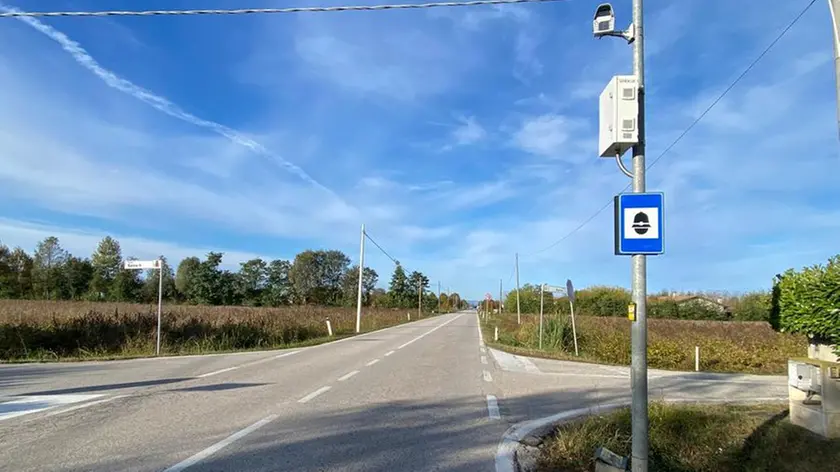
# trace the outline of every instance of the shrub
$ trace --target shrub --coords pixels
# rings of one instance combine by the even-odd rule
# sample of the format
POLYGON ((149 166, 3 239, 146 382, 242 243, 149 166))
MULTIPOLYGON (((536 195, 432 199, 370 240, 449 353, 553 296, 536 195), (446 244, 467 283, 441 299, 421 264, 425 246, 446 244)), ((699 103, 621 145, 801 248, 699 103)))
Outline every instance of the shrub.
POLYGON ((767 292, 753 292, 745 295, 735 300, 733 311, 733 316, 736 320, 743 321, 770 321, 771 307, 771 294, 767 292))
POLYGON ((789 270, 777 278, 773 297, 773 311, 778 318, 778 326, 785 331, 806 334, 815 338, 820 342, 838 345, 838 353, 840 353, 840 255, 830 258, 826 266, 818 265, 804 268, 800 271, 789 270))
POLYGON ((626 315, 628 305, 631 301, 631 296, 629 292, 623 288, 613 287, 595 287, 576 291, 576 310, 578 314, 589 316, 622 316, 626 315))

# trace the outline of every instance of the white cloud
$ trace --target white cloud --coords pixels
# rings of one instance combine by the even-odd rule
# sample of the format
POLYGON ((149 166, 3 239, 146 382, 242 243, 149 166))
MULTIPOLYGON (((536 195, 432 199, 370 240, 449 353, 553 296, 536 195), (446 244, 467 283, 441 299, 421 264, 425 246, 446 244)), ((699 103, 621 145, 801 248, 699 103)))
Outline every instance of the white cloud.
POLYGON ((459 117, 458 120, 460 124, 452 133, 452 139, 456 145, 467 145, 475 143, 485 138, 487 134, 486 130, 479 124, 474 116, 468 117, 459 117))
POLYGON ((547 114, 524 120, 518 130, 514 133, 513 141, 516 146, 526 152, 546 157, 561 158, 565 155, 569 154, 570 150, 567 145, 586 129, 586 125, 581 119, 555 114, 547 114))

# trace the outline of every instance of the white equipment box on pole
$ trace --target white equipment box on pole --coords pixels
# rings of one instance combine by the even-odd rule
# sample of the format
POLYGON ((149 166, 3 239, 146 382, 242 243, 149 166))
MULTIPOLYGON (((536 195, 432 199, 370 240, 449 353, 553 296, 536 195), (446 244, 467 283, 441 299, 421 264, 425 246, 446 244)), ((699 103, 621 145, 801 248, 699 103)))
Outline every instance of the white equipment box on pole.
POLYGON ((635 76, 629 75, 620 75, 613 77, 600 95, 599 102, 599 149, 600 157, 609 158, 615 158, 622 155, 633 146, 638 144, 639 134, 639 127, 638 82, 635 76))

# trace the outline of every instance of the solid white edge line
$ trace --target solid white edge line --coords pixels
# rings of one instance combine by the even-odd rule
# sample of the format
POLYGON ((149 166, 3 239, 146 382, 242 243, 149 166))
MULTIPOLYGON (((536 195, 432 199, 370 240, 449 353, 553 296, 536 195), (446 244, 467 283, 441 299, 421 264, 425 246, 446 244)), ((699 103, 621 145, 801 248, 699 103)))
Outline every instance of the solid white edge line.
POLYGON ((164 472, 179 472, 194 465, 202 460, 207 458, 225 447, 251 433, 262 427, 277 418, 277 415, 271 415, 263 419, 242 430, 207 448, 179 463, 169 468, 164 470, 164 472))
POLYGON ((417 341, 448 324, 456 320, 461 317, 463 313, 439 325, 427 332, 401 345, 397 348, 398 350, 403 348, 417 341))
POLYGON ((233 366, 235 367, 231 367, 210 372, 196 376, 196 378, 204 378, 214 376, 223 373, 235 370, 240 368, 242 366, 233 366))
POLYGON ((355 371, 352 371, 339 378, 338 377, 338 381, 345 381, 349 379, 355 375, 359 373, 359 371, 357 370, 353 370, 355 371))
POLYGON ((488 395, 486 396, 488 411, 488 415, 490 419, 497 419, 497 420, 501 418, 499 410, 497 398, 493 395, 488 395))
POLYGON ((302 398, 298 400, 298 403, 306 403, 310 401, 316 397, 330 390, 332 386, 325 386, 318 389, 302 398))
POLYGON ((395 353, 395 351, 393 350, 391 351, 390 351, 384 354, 385 357, 387 357, 395 353))
POLYGON ((104 399, 94 401, 59 410, 51 412, 40 417, 34 418, 27 420, 27 422, 62 414, 92 406, 108 402, 122 398, 128 397, 130 395, 117 395, 112 397, 104 399))
MULTIPOLYGON (((605 413, 620 408, 630 406, 630 401, 623 401, 570 410, 546 417, 520 422, 510 427, 505 433, 497 449, 495 460, 495 472, 516 472, 515 453, 520 441, 534 430, 548 425, 585 416, 605 413)), ((695 402, 703 404, 725 403, 730 404, 747 404, 753 402, 777 401, 782 402, 788 401, 788 397, 768 397, 737 401, 727 399, 719 400, 700 400, 702 401, 684 399, 662 400, 666 403, 688 403, 695 402)))
POLYGON ((481 363, 486 365, 488 363, 487 358, 486 356, 482 355, 481 358, 481 363))
POLYGON ((483 339, 483 335, 481 327, 481 322, 478 313, 476 313, 477 325, 478 332, 479 336, 479 342, 480 346, 484 346, 485 344, 483 339))
POLYGON ((273 360, 294 355, 300 352, 299 350, 295 351, 287 352, 274 356, 257 360, 239 365, 210 372, 196 376, 196 378, 204 378, 235 370, 242 368, 249 367, 267 362, 273 360))
POLYGON ((488 382, 492 382, 492 377, 489 371, 485 370, 483 372, 483 377, 484 381, 488 382))
POLYGON ((374 359, 372 360, 365 365, 368 367, 372 366, 380 361, 380 359, 374 359))

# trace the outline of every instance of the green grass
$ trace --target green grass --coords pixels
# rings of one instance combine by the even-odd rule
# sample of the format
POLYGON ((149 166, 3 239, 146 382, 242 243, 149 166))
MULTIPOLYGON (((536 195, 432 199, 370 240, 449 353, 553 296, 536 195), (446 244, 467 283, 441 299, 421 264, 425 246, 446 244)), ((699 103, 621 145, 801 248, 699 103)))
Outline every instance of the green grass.
MULTIPOLYGON (((729 372, 763 374, 785 374, 787 367, 787 360, 792 357, 801 357, 807 355, 807 341, 804 336, 779 333, 763 322, 692 321, 688 320, 648 319, 648 363, 651 368, 686 371, 694 371, 694 347, 700 346, 700 370, 707 372, 729 372)), ((490 315, 483 325, 485 338, 492 347, 530 356, 629 366, 631 353, 630 332, 631 321, 615 317, 577 317, 576 324, 580 356, 575 356, 571 324, 568 316, 553 314, 544 316, 543 347, 539 349, 539 328, 538 315, 522 314, 522 324, 518 326, 515 314, 490 315), (497 325, 499 329, 499 342, 494 341, 494 329, 497 325)))
MULTIPOLYGON (((701 406, 652 404, 650 408, 650 445, 649 472, 833 472, 840 471, 840 439, 827 440, 788 422, 786 405, 737 406, 733 405, 701 406)), ((631 421, 629 409, 623 409, 610 414, 592 417, 558 427, 553 436, 544 442, 538 471, 573 472, 590 472, 594 468, 593 456, 597 446, 604 446, 620 455, 629 456, 631 445, 631 421)))

